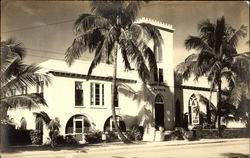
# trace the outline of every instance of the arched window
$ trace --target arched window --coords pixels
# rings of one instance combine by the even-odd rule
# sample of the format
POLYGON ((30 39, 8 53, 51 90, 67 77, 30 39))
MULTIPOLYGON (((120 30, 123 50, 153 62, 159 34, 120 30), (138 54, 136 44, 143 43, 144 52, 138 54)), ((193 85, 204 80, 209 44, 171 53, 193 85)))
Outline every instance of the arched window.
POLYGON ((20 125, 20 129, 25 130, 27 129, 27 122, 25 118, 26 117, 22 117, 20 121, 21 127, 20 125))
POLYGON ((89 131, 91 127, 91 126, 90 122, 86 116, 82 115, 75 115, 71 117, 68 121, 66 125, 66 129, 65 133, 68 134, 81 133, 85 133, 89 132, 89 131))
POLYGON ((158 94, 155 99, 155 103, 158 104, 164 104, 164 102, 163 97, 159 94, 158 94))
POLYGON ((199 108, 198 101, 197 97, 193 94, 193 96, 192 94, 189 100, 189 120, 191 124, 196 125, 194 124, 199 124, 199 108))
POLYGON ((37 117, 35 122, 36 124, 36 130, 38 130, 42 132, 43 132, 43 121, 42 117, 37 117))
MULTIPOLYGON (((104 131, 114 131, 115 129, 114 122, 112 116, 110 116, 105 122, 104 127, 104 131)), ((121 130, 121 131, 125 132, 126 131, 126 127, 125 123, 120 116, 116 116, 116 118, 118 125, 121 130)))

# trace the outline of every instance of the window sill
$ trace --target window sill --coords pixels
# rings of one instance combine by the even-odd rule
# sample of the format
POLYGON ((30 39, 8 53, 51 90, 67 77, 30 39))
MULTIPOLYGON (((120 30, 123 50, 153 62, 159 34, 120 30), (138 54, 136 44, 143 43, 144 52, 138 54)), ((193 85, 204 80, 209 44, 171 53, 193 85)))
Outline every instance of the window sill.
POLYGON ((107 107, 103 106, 105 107, 92 106, 90 106, 90 109, 107 109, 107 107))
POLYGON ((86 106, 74 106, 74 108, 86 108, 86 106))

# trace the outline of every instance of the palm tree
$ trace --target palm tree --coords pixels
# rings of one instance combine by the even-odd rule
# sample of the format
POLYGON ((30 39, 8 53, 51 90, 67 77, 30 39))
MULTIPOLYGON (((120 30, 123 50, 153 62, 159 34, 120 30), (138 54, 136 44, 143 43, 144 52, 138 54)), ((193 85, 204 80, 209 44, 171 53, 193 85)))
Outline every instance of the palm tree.
POLYGON ((60 119, 57 117, 56 117, 53 119, 51 119, 47 113, 43 111, 39 112, 35 112, 32 114, 36 115, 37 118, 41 118, 45 123, 50 131, 49 130, 49 134, 51 141, 51 145, 53 148, 56 142, 56 139, 59 134, 59 128, 61 127, 60 123, 60 119))
POLYGON ((9 40, 1 42, 1 73, 0 77, 1 83, 1 92, 0 105, 2 115, 1 119, 5 119, 7 113, 8 107, 23 106, 29 108, 36 107, 40 104, 45 105, 47 104, 41 94, 37 93, 25 94, 15 95, 10 93, 14 90, 22 91, 22 87, 28 87, 36 85, 42 78, 47 85, 49 81, 48 76, 37 73, 41 68, 34 65, 27 65, 22 62, 22 60, 25 54, 25 50, 22 46, 21 43, 17 43, 14 39, 9 39, 9 40))
POLYGON ((212 91, 217 87, 218 91, 218 103, 217 107, 218 125, 219 136, 221 133, 220 123, 221 117, 221 112, 222 78, 225 77, 230 84, 230 86, 235 86, 234 81, 233 83, 235 77, 240 78, 239 74, 234 68, 234 59, 238 54, 236 48, 238 44, 240 38, 246 37, 247 31, 247 27, 243 25, 237 30, 233 28, 228 24, 226 24, 224 17, 218 18, 216 22, 212 22, 209 20, 202 21, 198 26, 199 36, 189 36, 185 42, 185 46, 187 50, 194 49, 199 53, 188 56, 184 62, 179 64, 176 69, 177 73, 185 79, 189 78, 192 73, 197 81, 200 76, 206 76, 211 85, 210 90, 210 96, 212 91))
POLYGON ((114 100, 116 92, 117 60, 117 52, 121 53, 124 62, 125 70, 131 70, 131 62, 135 63, 135 68, 138 72, 140 77, 143 82, 149 82, 150 72, 158 71, 154 53, 148 45, 149 40, 154 41, 154 48, 160 48, 163 40, 159 31, 155 26, 145 23, 134 23, 136 17, 141 5, 138 1, 103 1, 95 2, 91 2, 93 14, 83 14, 78 17, 74 24, 74 30, 76 37, 71 46, 67 49, 65 57, 66 62, 70 65, 72 64, 74 60, 78 58, 85 52, 95 53, 94 58, 88 70, 88 76, 90 76, 93 70, 100 62, 105 61, 113 64, 113 80, 112 84, 113 89, 112 100, 112 112, 115 128, 123 142, 127 143, 131 142, 125 138, 119 129, 115 116, 114 100), (146 65, 146 60, 148 60, 149 66, 146 65))

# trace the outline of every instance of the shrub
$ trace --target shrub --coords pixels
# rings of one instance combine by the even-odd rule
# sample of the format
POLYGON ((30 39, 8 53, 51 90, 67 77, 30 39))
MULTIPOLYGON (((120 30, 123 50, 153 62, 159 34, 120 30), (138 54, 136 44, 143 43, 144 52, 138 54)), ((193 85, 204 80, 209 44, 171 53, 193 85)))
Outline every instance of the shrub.
POLYGON ((106 136, 106 140, 109 142, 120 141, 116 132, 112 131, 109 131, 105 132, 106 136))
POLYGON ((183 133, 183 137, 188 140, 191 141, 196 139, 196 136, 195 131, 185 131, 184 129, 183 133))
POLYGON ((181 130, 176 130, 172 132, 170 136, 170 139, 173 140, 183 140, 184 138, 183 139, 183 134, 181 130))
POLYGON ((95 132, 91 132, 85 135, 85 138, 88 143, 97 143, 102 142, 102 132, 98 131, 93 131, 95 132))
POLYGON ((8 124, 1 124, 1 140, 2 144, 6 146, 11 145, 24 145, 31 144, 31 139, 29 133, 30 135, 31 130, 23 130, 15 129, 15 126, 12 125, 7 123, 8 124))
POLYGON ((65 143, 68 144, 72 145, 79 144, 79 141, 74 137, 76 136, 70 135, 66 135, 64 138, 65 143))
POLYGON ((55 144, 60 145, 74 145, 79 144, 78 140, 74 137, 76 136, 70 135, 65 135, 67 136, 59 135, 55 138, 55 144))
POLYGON ((133 127, 131 131, 126 131, 126 135, 128 139, 129 138, 131 140, 136 140, 134 141, 142 140, 143 136, 143 127, 142 129, 138 126, 134 126, 136 127, 133 127))
POLYGON ((28 134, 30 135, 31 143, 34 144, 42 144, 42 132, 39 130, 33 130, 28 134))

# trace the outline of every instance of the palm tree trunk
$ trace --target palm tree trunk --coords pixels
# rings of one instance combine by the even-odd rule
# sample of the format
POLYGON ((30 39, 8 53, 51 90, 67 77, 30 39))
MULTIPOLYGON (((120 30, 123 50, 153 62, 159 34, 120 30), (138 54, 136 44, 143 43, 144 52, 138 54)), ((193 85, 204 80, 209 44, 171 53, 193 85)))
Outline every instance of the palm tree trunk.
POLYGON ((222 133, 221 128, 221 79, 219 79, 218 84, 218 102, 217 109, 218 107, 217 112, 217 113, 218 119, 217 117, 218 121, 217 119, 218 123, 218 135, 220 138, 222 133))
POLYGON ((210 92, 209 100, 209 104, 206 106, 207 116, 207 123, 210 124, 211 124, 211 113, 210 109, 212 96, 212 92, 210 92))
POLYGON ((130 143, 131 141, 126 138, 122 133, 118 126, 116 118, 115 103, 115 94, 117 75, 117 58, 118 44, 119 43, 115 42, 115 47, 114 47, 115 49, 113 59, 114 59, 113 72, 112 91, 112 104, 111 102, 112 108, 111 106, 112 110, 112 115, 114 123, 115 128, 118 133, 119 136, 124 143, 130 143))

